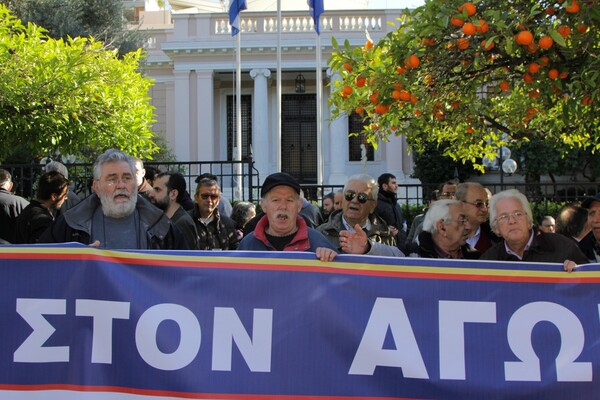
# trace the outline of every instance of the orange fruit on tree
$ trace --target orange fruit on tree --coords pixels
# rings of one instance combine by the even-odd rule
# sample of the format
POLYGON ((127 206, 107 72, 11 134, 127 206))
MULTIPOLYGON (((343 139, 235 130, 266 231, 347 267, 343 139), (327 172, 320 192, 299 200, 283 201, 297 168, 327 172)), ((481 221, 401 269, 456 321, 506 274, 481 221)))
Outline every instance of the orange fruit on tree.
POLYGON ((587 25, 582 23, 583 24, 578 25, 577 28, 577 32, 581 34, 585 33, 586 32, 588 28, 587 25))
POLYGON ((544 36, 540 38, 539 43, 539 47, 543 49, 549 49, 553 44, 554 43, 551 37, 549 36, 544 36))
POLYGON ((392 93, 392 98, 395 100, 399 100, 400 98, 400 91, 399 89, 395 89, 392 93))
POLYGON ((349 62, 345 62, 343 65, 344 69, 349 72, 351 72, 353 69, 352 64, 349 62))
POLYGON ((410 55, 408 60, 408 64, 410 67, 411 68, 417 68, 420 64, 420 58, 415 55, 410 55))
POLYGON ((389 106, 381 104, 377 104, 377 105, 375 108, 376 113, 380 114, 381 115, 385 114, 389 109, 389 106))
POLYGON ((418 102, 418 98, 413 94, 411 94, 410 97, 410 101, 413 105, 417 103, 418 102))
POLYGON ((530 98, 535 99, 539 97, 540 93, 539 89, 533 89, 529 91, 528 94, 530 98))
POLYGON ((475 130, 471 127, 468 127, 467 129, 467 133, 472 134, 474 131, 475 130))
POLYGON ((486 22, 486 21, 482 19, 480 20, 479 21, 479 31, 483 33, 485 33, 489 31, 489 26, 486 22))
POLYGON ((560 72, 559 74, 559 78, 562 79, 566 79, 569 75, 569 73, 567 72, 560 72))
POLYGON ((593 99, 592 99, 591 95, 585 95, 582 99, 582 104, 585 105, 591 105, 593 103, 593 99))
POLYGON ((422 113, 419 109, 415 109, 413 112, 414 115, 418 117, 422 115, 422 113))
POLYGON ((462 27, 462 31, 466 36, 470 36, 476 33, 477 30, 474 24, 470 22, 466 22, 462 27))
POLYGON ((378 90, 375 90, 369 97, 370 101, 374 104, 378 104, 379 103, 378 96, 378 90))
POLYGON ((548 57, 544 56, 543 56, 539 58, 539 64, 544 67, 548 65, 550 60, 549 59, 548 57))
POLYGON ((523 76, 524 82, 528 84, 534 83, 533 82, 533 76, 529 73, 525 73, 523 76))
POLYGON ((464 20, 460 19, 461 18, 452 17, 450 20, 451 25, 455 26, 460 27, 464 24, 464 20))
POLYGON ((457 47, 462 50, 469 48, 469 40, 465 38, 458 38, 457 41, 457 47))
POLYGON ((520 45, 527 45, 531 44, 533 40, 533 36, 531 32, 530 32, 526 30, 519 32, 516 36, 516 42, 520 45))
POLYGON ((489 44, 487 40, 483 40, 480 44, 482 49, 485 51, 488 51, 492 49, 495 45, 494 41, 493 43, 490 39, 489 44))
POLYGON ((533 42, 526 46, 528 52, 532 54, 536 52, 538 49, 538 45, 534 42, 533 42))
POLYGON ((397 68, 397 72, 400 76, 401 75, 405 73, 406 73, 406 69, 402 66, 398 66, 397 68))
POLYGON ((571 2, 569 3, 571 4, 564 8, 569 13, 576 13, 580 11, 580 6, 577 2, 576 0, 569 1, 571 2))
POLYGON ((435 39, 433 38, 423 38, 422 41, 425 46, 433 46, 435 43, 435 39))
POLYGON ((548 77, 553 80, 558 78, 559 74, 559 71, 556 69, 551 69, 548 73, 548 77))
POLYGON ((357 87, 364 87, 366 83, 366 78, 360 75, 355 78, 355 83, 357 87))
POLYGON ((467 2, 465 3, 459 7, 458 6, 458 11, 461 12, 465 9, 466 9, 467 15, 470 16, 474 15, 476 12, 476 6, 471 2, 467 2))
POLYGON ((529 64, 528 69, 528 70, 531 74, 535 74, 539 72, 540 66, 539 64, 534 62, 534 63, 529 64))
POLYGON ((365 114, 364 113, 364 108, 360 106, 358 106, 357 108, 356 106, 355 112, 359 115, 365 114))
POLYGON ((510 88, 510 86, 508 82, 506 81, 502 81, 501 83, 500 81, 499 88, 503 91, 508 91, 510 88))
POLYGON ((365 47, 366 50, 368 50, 372 48, 374 44, 372 40, 367 40, 364 47, 365 47))
POLYGON ((564 38, 565 38, 570 35, 571 31, 570 27, 566 25, 561 25, 557 30, 558 33, 564 38))
POLYGON ((344 86, 342 89, 342 97, 347 97, 351 95, 353 91, 353 88, 349 86, 344 86))
POLYGON ((547 7, 545 11, 547 15, 551 16, 555 14, 556 10, 554 7, 550 6, 548 7, 547 7))
POLYGON ((408 101, 411 99, 411 95, 408 91, 404 90, 401 90, 399 94, 399 99, 402 101, 408 101))

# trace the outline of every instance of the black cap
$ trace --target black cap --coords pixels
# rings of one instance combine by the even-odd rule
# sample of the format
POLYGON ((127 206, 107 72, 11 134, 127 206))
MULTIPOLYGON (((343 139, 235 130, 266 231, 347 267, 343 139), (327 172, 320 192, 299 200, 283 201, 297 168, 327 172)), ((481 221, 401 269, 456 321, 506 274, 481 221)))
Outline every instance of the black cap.
POLYGON ((591 197, 586 197, 583 201, 581 205, 584 208, 589 208, 594 201, 599 201, 600 203, 600 193, 597 193, 595 196, 591 197))
POLYGON ((299 184, 296 179, 292 176, 286 173, 282 172, 278 172, 270 175, 265 179, 261 188, 261 197, 263 197, 272 189, 277 186, 284 185, 290 187, 300 194, 301 188, 299 184))

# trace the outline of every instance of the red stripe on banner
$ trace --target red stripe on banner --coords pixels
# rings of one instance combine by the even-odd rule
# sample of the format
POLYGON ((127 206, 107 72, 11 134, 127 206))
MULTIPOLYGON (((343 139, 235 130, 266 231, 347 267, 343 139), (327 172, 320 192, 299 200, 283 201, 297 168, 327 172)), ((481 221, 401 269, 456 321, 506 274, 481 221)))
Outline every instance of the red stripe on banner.
MULTIPOLYGON (((259 264, 252 262, 201 261, 202 256, 194 260, 184 260, 160 258, 156 259, 113 256, 81 253, 70 254, 60 253, 2 253, 4 259, 18 259, 78 261, 97 261, 111 263, 165 267, 191 268, 227 269, 250 270, 308 272, 332 274, 341 274, 416 279, 439 280, 461 280, 499 282, 510 282, 562 284, 595 284, 600 283, 600 277, 576 277, 577 271, 568 275, 564 271, 564 277, 518 275, 520 271, 515 271, 515 276, 506 270, 501 274, 493 273, 489 275, 483 274, 479 268, 479 274, 472 274, 461 272, 448 273, 432 272, 408 271, 413 266, 398 266, 399 270, 388 270, 347 268, 334 266, 327 266, 299 265, 284 263, 273 263, 274 259, 270 259, 268 264, 259 264)), ((451 270, 466 270, 469 268, 447 268, 451 270)), ((258 256, 255 260, 262 260, 258 256)), ((306 260, 309 264, 314 262, 306 260)), ((253 258, 245 256, 244 258, 253 258)), ((369 264, 373 266, 378 264, 369 264)))
POLYGON ((289 400, 337 400, 358 399, 381 400, 418 400, 415 398, 397 397, 347 396, 309 396, 303 395, 237 394, 203 393, 193 393, 143 389, 111 386, 92 386, 61 384, 31 385, 16 385, 0 384, 0 391, 49 391, 58 390, 82 392, 111 393, 120 393, 138 395, 170 397, 197 399, 234 400, 257 400, 266 399, 289 400))

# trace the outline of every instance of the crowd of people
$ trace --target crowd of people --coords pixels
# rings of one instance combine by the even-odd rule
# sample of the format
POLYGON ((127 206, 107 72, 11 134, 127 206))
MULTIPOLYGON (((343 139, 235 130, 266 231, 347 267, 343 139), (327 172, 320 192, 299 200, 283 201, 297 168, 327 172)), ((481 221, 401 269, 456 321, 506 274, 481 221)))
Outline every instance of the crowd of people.
POLYGON ((82 200, 70 190, 67 168, 55 161, 47 165, 37 184, 36 196, 31 202, 11 193, 12 181, 9 171, 0 169, 0 241, 4 244, 23 244, 77 242, 108 249, 260 250, 265 251, 311 251, 321 260, 328 261, 343 253, 398 257, 411 256, 430 258, 471 259, 560 263, 569 272, 582 264, 600 261, 600 194, 587 198, 580 204, 568 204, 554 216, 546 216, 536 225, 528 199, 516 189, 506 190, 494 194, 477 182, 445 182, 431 194, 427 208, 407 228, 397 198, 397 181, 394 175, 385 172, 376 179, 366 174, 352 175, 341 190, 324 196, 322 211, 306 199, 298 181, 290 175, 282 172, 269 175, 262 184, 258 209, 250 202, 238 202, 233 206, 223 196, 216 176, 208 174, 198 176, 193 197, 188 191, 185 178, 178 172, 146 170, 141 160, 114 149, 109 149, 98 157, 93 168, 93 194, 82 200))

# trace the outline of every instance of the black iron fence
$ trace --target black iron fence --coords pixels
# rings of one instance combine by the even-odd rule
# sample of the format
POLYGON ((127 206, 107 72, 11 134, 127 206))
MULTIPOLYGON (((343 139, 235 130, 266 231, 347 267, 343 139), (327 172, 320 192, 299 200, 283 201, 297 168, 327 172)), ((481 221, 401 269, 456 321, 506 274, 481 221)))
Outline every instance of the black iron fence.
MULTIPOLYGON (((187 180, 189 192, 193 192, 196 186, 195 181, 196 177, 203 173, 210 173, 216 176, 221 186, 224 196, 229 199, 252 201, 258 200, 260 176, 251 161, 225 161, 193 162, 146 162, 144 166, 156 168, 161 171, 180 171, 187 180)), ((566 183, 504 183, 484 184, 494 193, 506 189, 513 188, 525 193, 529 200, 539 205, 546 202, 557 203, 576 202, 600 192, 600 182, 570 182, 566 183)), ((17 194, 28 199, 34 198, 35 192, 35 183, 43 170, 44 164, 24 164, 20 165, 0 165, 12 174, 14 184, 13 191, 17 194)), ((438 184, 412 184, 410 185, 399 185, 397 196, 400 203, 408 205, 425 205, 430 193, 437 188, 438 184)), ((66 164, 75 192, 84 197, 90 194, 93 180, 92 164, 66 164)), ((322 206, 322 198, 329 193, 342 189, 342 185, 323 185, 303 184, 306 198, 322 206)))

